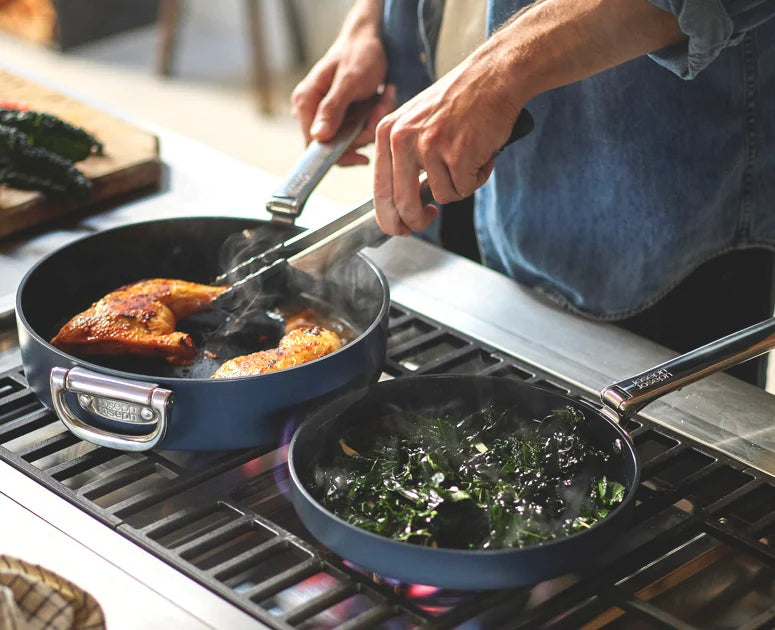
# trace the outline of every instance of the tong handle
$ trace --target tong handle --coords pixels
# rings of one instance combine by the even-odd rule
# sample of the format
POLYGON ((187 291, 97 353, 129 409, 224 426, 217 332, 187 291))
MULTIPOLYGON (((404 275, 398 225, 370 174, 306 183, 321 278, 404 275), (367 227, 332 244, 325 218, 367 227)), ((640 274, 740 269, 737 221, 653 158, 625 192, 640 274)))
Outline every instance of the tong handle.
MULTIPOLYGON (((513 126, 510 134, 505 143, 492 155, 493 160, 511 144, 529 134, 534 129, 534 119, 527 109, 522 109, 513 126)), ((432 204, 436 203, 427 180, 427 175, 423 172, 420 177, 421 188, 420 189, 420 198, 423 205, 432 204)))
MULTIPOLYGON (((310 268, 314 259, 319 265, 324 259, 321 254, 323 240, 330 245, 334 240, 332 234, 339 234, 343 240, 330 255, 346 257, 367 246, 378 246, 388 238, 377 226, 372 199, 352 211, 316 230, 307 230, 255 256, 250 257, 215 278, 216 284, 254 277, 279 258, 287 257, 290 263, 293 258, 300 268, 310 268), (315 256, 305 263, 301 253, 307 251, 315 256), (369 212, 369 219, 362 218, 369 212)), ((365 124, 378 96, 351 105, 344 122, 333 140, 324 144, 313 142, 292 173, 283 183, 267 204, 267 208, 273 215, 273 219, 292 223, 300 213, 309 195, 326 172, 352 143, 365 124)), ((505 144, 493 157, 497 156, 504 148, 532 131, 534 125, 533 118, 524 108, 520 113, 505 144)), ((420 196, 423 204, 435 203, 424 172, 421 176, 420 196)), ((328 266, 336 259, 327 256, 328 266)))
POLYGON ((368 99, 351 104, 337 133, 330 141, 324 142, 313 140, 308 146, 304 153, 291 172, 275 191, 266 205, 266 209, 272 214, 272 220, 292 224, 301 213, 309 197, 322 178, 346 151, 364 128, 371 112, 379 97, 376 95, 368 99))
MULTIPOLYGON (((306 232, 296 238, 304 241, 305 249, 289 257, 288 264, 297 269, 314 276, 320 276, 335 262, 353 255, 365 247, 375 247, 380 245, 390 237, 381 231, 377 223, 373 198, 338 219, 316 230, 306 232)), ((534 127, 533 117, 524 108, 520 113, 505 144, 493 157, 494 159, 505 147, 528 134, 534 127)), ((427 174, 423 172, 420 176, 420 197, 423 204, 435 203, 427 178, 427 174)))
POLYGON ((329 224, 309 234, 311 244, 301 251, 286 260, 291 267, 313 276, 321 276, 337 261, 348 258, 365 247, 375 247, 380 245, 390 237, 379 228, 376 219, 376 212, 373 199, 370 199, 360 206, 337 219, 336 226, 329 224))

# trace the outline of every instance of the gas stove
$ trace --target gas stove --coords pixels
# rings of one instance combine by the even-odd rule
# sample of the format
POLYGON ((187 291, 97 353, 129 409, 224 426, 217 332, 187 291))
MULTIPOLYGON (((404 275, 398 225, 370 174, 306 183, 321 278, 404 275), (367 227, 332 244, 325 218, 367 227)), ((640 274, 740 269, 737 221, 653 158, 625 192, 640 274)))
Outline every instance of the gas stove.
MULTIPOLYGON (((771 627, 775 620, 775 552, 770 542, 775 531, 775 478, 645 418, 637 418, 631 433, 644 465, 632 527, 587 570, 518 590, 479 592, 449 592, 422 585, 406 585, 364 572, 319 547, 298 521, 289 499, 285 446, 216 453, 169 451, 123 453, 82 442, 67 431, 27 388, 22 368, 16 366, 0 375, 0 459, 203 586, 270 628, 284 628, 535 627, 539 626, 648 628, 771 627)), ((484 343, 397 303, 391 309, 385 377, 433 373, 486 374, 521 380, 590 400, 590 394, 529 362, 484 343)))
MULTIPOLYGON (((415 584, 402 584, 363 572, 317 545, 298 520, 289 501, 285 446, 229 452, 117 452, 79 441, 41 404, 27 387, 10 317, 0 322, 0 525, 5 549, 45 562, 57 555, 64 576, 89 589, 104 603, 111 627, 343 628, 465 627, 762 628, 775 626, 775 427, 771 395, 724 375, 715 375, 649 405, 634 421, 632 435, 644 465, 632 526, 585 571, 513 591, 451 592, 415 584)), ((388 276, 392 300, 385 378, 431 373, 489 374, 530 382, 594 402, 604 386, 669 359, 674 353, 610 325, 586 321, 557 309, 502 276, 414 239, 394 239, 368 254, 388 276)), ((224 214, 255 217, 256 198, 268 197, 277 180, 186 139, 161 131, 165 162, 171 166, 160 193, 70 224, 0 244, 0 276, 9 287, 0 292, 0 313, 12 311, 12 293, 23 272, 41 256, 85 233, 134 221, 172 216, 224 214)), ((341 213, 341 208, 316 199, 305 212, 305 225, 315 227, 341 213)))

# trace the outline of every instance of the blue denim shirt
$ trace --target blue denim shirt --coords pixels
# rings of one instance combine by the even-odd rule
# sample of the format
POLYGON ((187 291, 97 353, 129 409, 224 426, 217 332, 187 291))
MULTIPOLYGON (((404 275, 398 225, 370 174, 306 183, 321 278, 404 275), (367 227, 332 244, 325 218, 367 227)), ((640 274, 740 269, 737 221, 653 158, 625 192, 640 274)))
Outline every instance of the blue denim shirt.
MULTIPOLYGON (((656 302, 700 264, 724 252, 749 247, 775 248, 775 19, 775 2, 756 0, 651 0, 653 4, 676 14, 688 41, 624 64, 580 82, 539 95, 527 105, 536 122, 534 132, 499 155, 492 176, 476 197, 476 230, 485 263, 576 312, 599 319, 615 320, 632 315, 656 302)), ((397 83, 399 98, 408 98, 431 83, 430 47, 423 17, 423 3, 387 0, 384 27, 391 81, 397 83)), ((489 0, 488 29, 493 30, 528 0, 489 0)))

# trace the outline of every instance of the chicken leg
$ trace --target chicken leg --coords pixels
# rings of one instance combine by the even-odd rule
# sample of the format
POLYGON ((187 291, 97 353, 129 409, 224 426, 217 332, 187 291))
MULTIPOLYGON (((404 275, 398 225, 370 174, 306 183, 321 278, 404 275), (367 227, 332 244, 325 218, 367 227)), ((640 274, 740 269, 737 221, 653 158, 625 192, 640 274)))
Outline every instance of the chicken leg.
POLYGON ((73 355, 116 354, 130 354, 162 357, 171 364, 189 365, 198 352, 189 334, 175 331, 176 321, 189 315, 209 308, 213 300, 226 290, 229 286, 213 286, 172 279, 149 279, 126 285, 108 294, 65 324, 51 342, 56 347, 73 355))

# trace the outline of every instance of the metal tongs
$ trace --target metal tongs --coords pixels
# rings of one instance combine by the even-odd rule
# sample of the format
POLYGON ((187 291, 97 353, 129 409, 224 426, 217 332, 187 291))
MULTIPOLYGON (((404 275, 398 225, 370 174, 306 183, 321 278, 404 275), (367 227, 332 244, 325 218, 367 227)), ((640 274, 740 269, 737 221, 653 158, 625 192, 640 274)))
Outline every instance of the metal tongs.
MULTIPOLYGON (((229 299, 249 286, 253 288, 262 286, 275 277, 287 278, 292 270, 319 280, 336 262, 349 258, 364 248, 379 246, 390 237, 378 227, 373 199, 369 199, 335 220, 321 227, 303 232, 242 262, 218 277, 217 282, 232 282, 231 287, 219 299, 229 299)), ((526 135, 533 129, 534 123, 529 111, 522 109, 508 139, 501 149, 526 135)), ((422 172, 420 193, 423 204, 435 203, 426 175, 422 172)), ((364 117, 360 129, 366 121, 364 117)))

